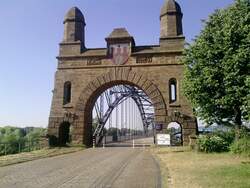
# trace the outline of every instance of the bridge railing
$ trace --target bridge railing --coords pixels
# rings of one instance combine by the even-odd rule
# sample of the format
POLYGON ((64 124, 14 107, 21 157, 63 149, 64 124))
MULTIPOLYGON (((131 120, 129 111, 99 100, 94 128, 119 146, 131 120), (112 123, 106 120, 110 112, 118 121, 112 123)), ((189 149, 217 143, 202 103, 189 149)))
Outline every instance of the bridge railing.
POLYGON ((41 141, 42 140, 31 140, 29 141, 24 141, 8 142, 0 143, 0 156, 4 155, 15 154, 23 152, 28 152, 36 150, 39 150, 43 148, 44 146, 41 141))
POLYGON ((133 140, 144 138, 150 137, 151 136, 139 135, 123 135, 121 136, 116 137, 112 136, 103 136, 102 141, 100 144, 102 145, 103 143, 107 144, 111 143, 122 142, 127 141, 131 141, 131 144, 133 140))

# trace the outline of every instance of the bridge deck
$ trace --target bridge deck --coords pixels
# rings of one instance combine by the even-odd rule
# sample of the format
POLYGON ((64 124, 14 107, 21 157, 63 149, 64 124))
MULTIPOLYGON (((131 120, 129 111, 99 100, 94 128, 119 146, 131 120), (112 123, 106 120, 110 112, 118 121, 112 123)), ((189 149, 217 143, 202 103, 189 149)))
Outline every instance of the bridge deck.
POLYGON ((133 144, 135 148, 136 147, 143 147, 150 146, 154 144, 154 138, 152 137, 148 137, 144 138, 138 138, 126 140, 118 142, 112 142, 105 144, 105 147, 133 147, 133 144), (134 139, 134 143, 133 142, 134 139))

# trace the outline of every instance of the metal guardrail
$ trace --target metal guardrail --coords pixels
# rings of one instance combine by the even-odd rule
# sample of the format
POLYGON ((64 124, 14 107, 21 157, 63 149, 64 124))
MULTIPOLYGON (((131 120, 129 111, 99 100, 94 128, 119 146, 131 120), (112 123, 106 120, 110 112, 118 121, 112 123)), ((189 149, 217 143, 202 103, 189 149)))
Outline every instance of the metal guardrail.
POLYGON ((28 152, 41 149, 43 147, 40 140, 32 140, 28 141, 22 141, 16 142, 0 143, 0 156, 4 155, 15 154, 23 152, 28 152))

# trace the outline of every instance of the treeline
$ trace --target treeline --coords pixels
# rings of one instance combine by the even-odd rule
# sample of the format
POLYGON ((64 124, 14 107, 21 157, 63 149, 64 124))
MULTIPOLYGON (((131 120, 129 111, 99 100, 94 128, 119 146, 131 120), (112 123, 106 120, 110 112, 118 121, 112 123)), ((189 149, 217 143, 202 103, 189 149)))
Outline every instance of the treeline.
POLYGON ((7 126, 5 127, 0 127, 0 155, 13 154, 20 152, 33 150, 40 147, 37 145, 39 144, 41 137, 45 136, 47 131, 45 128, 28 127, 24 128, 20 128, 16 127, 7 126))

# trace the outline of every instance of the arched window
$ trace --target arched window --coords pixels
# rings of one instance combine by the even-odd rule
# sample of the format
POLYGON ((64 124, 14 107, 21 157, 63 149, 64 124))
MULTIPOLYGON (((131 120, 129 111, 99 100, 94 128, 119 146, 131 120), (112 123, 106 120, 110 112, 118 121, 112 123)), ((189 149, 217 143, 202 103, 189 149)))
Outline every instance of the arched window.
POLYGON ((173 79, 170 79, 169 84, 169 95, 170 103, 176 102, 177 100, 177 82, 175 78, 171 78, 173 79))
POLYGON ((68 82, 65 82, 64 86, 64 90, 63 103, 64 105, 70 103, 71 101, 71 82, 67 81, 68 82))

